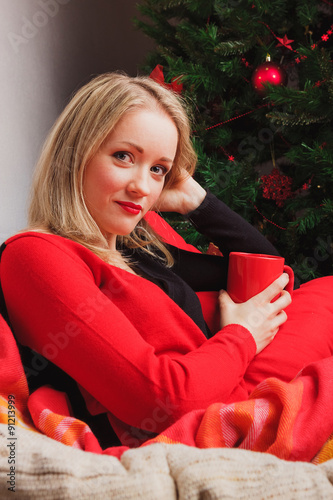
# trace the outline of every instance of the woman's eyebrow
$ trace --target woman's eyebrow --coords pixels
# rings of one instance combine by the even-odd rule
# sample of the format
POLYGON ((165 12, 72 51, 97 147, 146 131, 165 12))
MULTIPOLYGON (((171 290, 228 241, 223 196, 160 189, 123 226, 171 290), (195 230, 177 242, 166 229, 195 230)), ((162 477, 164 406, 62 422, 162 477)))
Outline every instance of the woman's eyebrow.
POLYGON ((139 153, 143 153, 144 151, 144 149, 140 146, 136 144, 129 141, 122 141, 121 144, 129 145, 135 148, 139 153))
MULTIPOLYGON (((144 149, 140 146, 136 144, 129 141, 123 141, 119 144, 122 144, 129 145, 133 147, 140 153, 144 153, 144 149)), ((167 162, 169 163, 173 163, 173 160, 169 158, 165 157, 162 157, 158 160, 161 161, 167 162)))

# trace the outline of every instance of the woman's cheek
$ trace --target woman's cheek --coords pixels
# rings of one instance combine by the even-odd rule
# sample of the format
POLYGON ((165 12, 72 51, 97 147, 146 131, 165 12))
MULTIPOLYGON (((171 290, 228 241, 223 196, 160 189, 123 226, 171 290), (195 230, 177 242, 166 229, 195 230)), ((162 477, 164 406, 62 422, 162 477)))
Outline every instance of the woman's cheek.
POLYGON ((156 202, 157 202, 161 195, 163 191, 163 186, 162 186, 159 191, 157 195, 155 197, 154 201, 152 202, 152 206, 154 206, 156 202))

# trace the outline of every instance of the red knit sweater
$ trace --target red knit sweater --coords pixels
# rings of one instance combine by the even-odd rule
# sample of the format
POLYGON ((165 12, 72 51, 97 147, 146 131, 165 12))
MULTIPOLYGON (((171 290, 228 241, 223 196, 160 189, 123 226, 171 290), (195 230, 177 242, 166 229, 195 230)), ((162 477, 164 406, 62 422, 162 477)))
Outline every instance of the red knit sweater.
MULTIPOLYGON (((133 427, 155 432, 159 432, 190 410, 204 408, 214 402, 223 401, 228 402, 246 398, 248 394, 242 378, 256 350, 255 341, 247 330, 237 325, 225 327, 208 341, 195 323, 154 283, 106 263, 83 246, 59 236, 29 232, 17 235, 8 240, 1 261, 1 282, 12 327, 19 342, 30 347, 50 360, 76 380, 81 388, 89 410, 92 414, 107 410, 113 427, 124 444, 130 444, 128 431, 133 427)), ((187 249, 193 249, 156 215, 150 214, 150 222, 172 244, 187 249)))
MULTIPOLYGON (((19 342, 30 347, 50 360, 77 381, 91 414, 107 412, 111 423, 123 443, 132 447, 140 444, 136 428, 159 433, 188 411, 205 407, 214 402, 228 402, 246 399, 250 390, 265 377, 274 375, 286 380, 293 378, 301 368, 310 362, 331 355, 333 351, 333 303, 331 299, 332 277, 312 281, 295 292, 293 303, 287 310, 289 318, 272 344, 254 358, 256 348, 252 335, 238 324, 225 327, 208 340, 190 317, 154 283, 107 264, 85 247, 58 236, 31 232, 17 235, 7 241, 1 260, 0 278, 12 327, 19 342)), ((197 251, 189 245, 158 216, 152 212, 148 217, 151 224, 169 243, 184 250, 197 251)), ((199 292, 205 318, 212 330, 216 316, 216 293, 199 292)), ((42 373, 44 368, 37 353, 31 368, 42 373)))

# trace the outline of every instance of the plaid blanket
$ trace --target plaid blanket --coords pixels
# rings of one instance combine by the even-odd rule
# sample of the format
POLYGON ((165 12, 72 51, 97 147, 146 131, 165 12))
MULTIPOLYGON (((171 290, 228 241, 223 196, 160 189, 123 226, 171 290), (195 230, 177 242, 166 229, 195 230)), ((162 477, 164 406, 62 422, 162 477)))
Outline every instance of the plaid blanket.
MULTIPOLYGON (((285 460, 306 461, 319 464, 333 457, 333 358, 328 358, 307 366, 291 383, 285 383, 273 378, 265 380, 254 391, 248 400, 230 404, 214 404, 206 409, 190 412, 154 439, 147 441, 143 446, 158 442, 169 443, 180 443, 200 448, 228 447, 239 448, 272 454, 285 460)), ((88 426, 83 422, 70 416, 70 410, 66 395, 56 391, 50 387, 42 387, 29 396, 27 382, 17 346, 11 331, 0 315, 0 334, 2 340, 0 382, 0 422, 8 425, 8 439, 15 439, 16 425, 45 435, 69 446, 92 452, 120 457, 127 447, 123 446, 102 450, 96 438, 88 426)))

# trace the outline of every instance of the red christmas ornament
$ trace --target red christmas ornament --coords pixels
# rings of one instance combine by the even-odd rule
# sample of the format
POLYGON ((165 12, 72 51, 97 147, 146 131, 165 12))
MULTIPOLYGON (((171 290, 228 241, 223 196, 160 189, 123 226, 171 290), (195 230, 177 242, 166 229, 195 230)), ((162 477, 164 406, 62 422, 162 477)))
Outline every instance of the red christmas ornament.
POLYGON ((274 200, 279 208, 283 207, 285 201, 293 196, 292 187, 292 178, 288 176, 281 174, 278 168, 274 167, 270 175, 263 175, 261 178, 263 193, 263 198, 270 199, 274 200))
POLYGON ((278 64, 270 61, 269 55, 266 62, 260 65, 253 73, 251 82, 253 87, 259 95, 264 95, 267 90, 264 85, 268 83, 274 85, 284 85, 286 80, 286 74, 282 67, 278 64))

